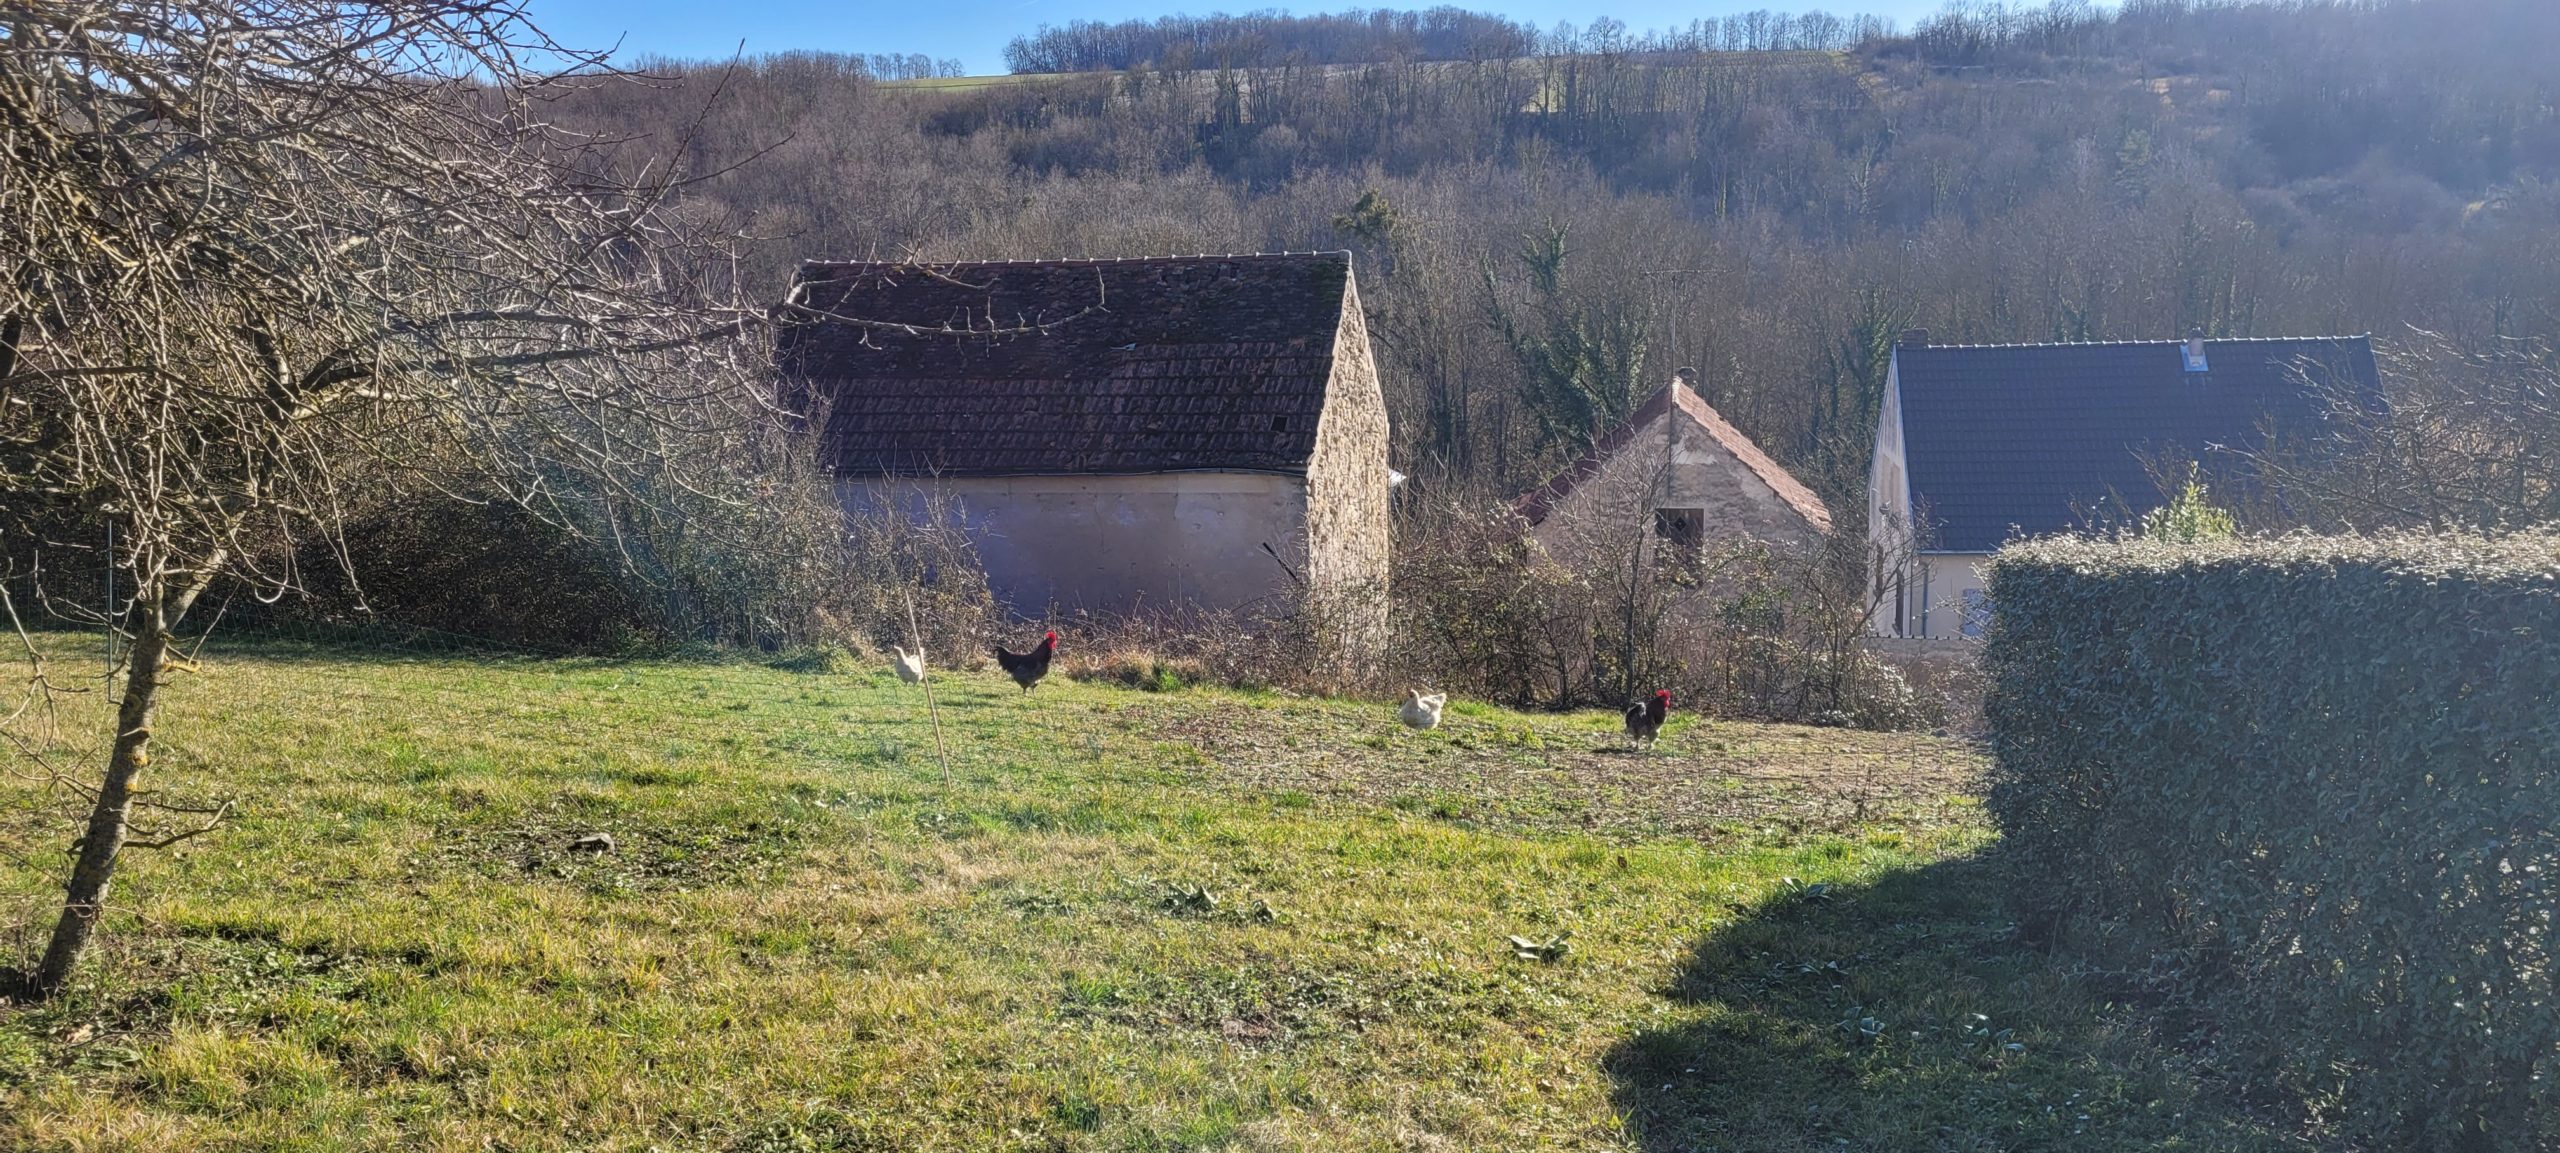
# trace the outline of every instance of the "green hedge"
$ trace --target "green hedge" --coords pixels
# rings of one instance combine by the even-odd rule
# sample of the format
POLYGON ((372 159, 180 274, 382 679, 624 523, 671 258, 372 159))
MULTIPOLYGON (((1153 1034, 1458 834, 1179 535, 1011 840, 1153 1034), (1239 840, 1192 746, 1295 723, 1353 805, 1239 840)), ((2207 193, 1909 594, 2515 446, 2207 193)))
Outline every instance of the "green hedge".
POLYGON ((2183 1017, 2255 1088, 2281 1088, 2341 1140, 2395 1147, 2518 1150, 2560 1146, 2560 967, 2553 946, 2560 896, 2560 536, 2504 538, 2289 539, 2184 545, 2060 540, 2015 546, 1995 558, 1989 588, 1998 613, 1986 655, 1996 759, 1989 804, 2031 883, 2021 886, 2031 925, 2192 1011, 2183 1017))

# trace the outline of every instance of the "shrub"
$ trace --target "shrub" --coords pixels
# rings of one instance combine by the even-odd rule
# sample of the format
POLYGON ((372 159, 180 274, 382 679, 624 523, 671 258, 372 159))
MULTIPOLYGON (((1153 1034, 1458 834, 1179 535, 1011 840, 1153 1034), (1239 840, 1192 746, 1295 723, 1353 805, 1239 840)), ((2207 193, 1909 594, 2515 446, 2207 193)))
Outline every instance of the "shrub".
POLYGON ((503 502, 465 503, 436 494, 383 502, 349 519, 336 538, 310 542, 297 564, 304 597, 262 614, 236 612, 234 619, 246 625, 292 614, 335 621, 384 620, 503 644, 575 651, 604 651, 662 630, 655 599, 636 577, 594 542, 503 502))
POLYGON ((2006 846, 2037 884, 2021 894, 2031 925, 2093 950, 2107 967, 2147 973, 2218 1027, 2221 1047, 2324 1110, 2349 1138, 2396 1147, 2528 1150, 2560 1136, 2553 1084, 2560 1015, 2552 934, 2560 909, 2560 831, 2551 808, 2560 786, 2560 537, 2440 538, 2034 542, 1999 554, 1989 581, 1997 616, 1985 656, 1996 761, 1989 800, 2006 846))
POLYGON ((996 604, 965 524, 965 512, 947 489, 923 482, 902 488, 897 501, 887 506, 858 506, 846 515, 844 535, 824 605, 836 631, 875 648, 918 643, 939 668, 970 668, 986 661, 990 631, 997 618, 996 604), (922 636, 910 641, 910 619, 922 636))
POLYGON ((1720 543, 1689 564, 1668 568, 1652 555, 1649 518, 1611 514, 1533 534, 1512 510, 1448 508, 1404 527, 1389 615, 1396 633, 1378 688, 1426 685, 1526 707, 1612 706, 1656 688, 1669 687, 1683 707, 1718 716, 1878 728, 1917 728, 1944 721, 1942 694, 1921 692, 1900 671, 1863 648, 1870 611, 1860 541, 1841 536, 1800 551, 1745 540, 1720 543))
MULTIPOLYGON (((837 662, 909 642, 909 604, 937 666, 964 668, 979 662, 994 603, 954 499, 927 484, 916 486, 907 507, 846 509, 801 439, 778 432, 729 448, 719 467, 705 467, 680 491, 652 491, 645 477, 607 493, 565 476, 528 507, 495 492, 463 486, 401 489, 387 483, 360 486, 332 531, 266 542, 215 595, 231 626, 351 625, 433 630, 472 640, 555 652, 745 648, 801 664, 837 662)), ((99 587, 95 526, 67 520, 38 537, 52 584, 99 587)))

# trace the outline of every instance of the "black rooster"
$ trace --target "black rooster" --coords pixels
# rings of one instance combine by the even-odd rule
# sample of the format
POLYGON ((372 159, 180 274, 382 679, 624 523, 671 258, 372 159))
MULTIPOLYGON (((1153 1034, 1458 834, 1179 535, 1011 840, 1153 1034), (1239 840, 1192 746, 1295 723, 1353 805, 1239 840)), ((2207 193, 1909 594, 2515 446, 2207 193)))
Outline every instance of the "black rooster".
POLYGON ((1037 647, 1026 653, 1016 654, 999 647, 994 649, 994 655, 1001 668, 1027 693, 1045 676, 1049 669, 1058 637, 1054 631, 1049 631, 1037 647))
POLYGON ((1651 698, 1629 704, 1624 713, 1624 727, 1632 745, 1654 743, 1666 718, 1670 700, 1669 690, 1658 690, 1651 698))

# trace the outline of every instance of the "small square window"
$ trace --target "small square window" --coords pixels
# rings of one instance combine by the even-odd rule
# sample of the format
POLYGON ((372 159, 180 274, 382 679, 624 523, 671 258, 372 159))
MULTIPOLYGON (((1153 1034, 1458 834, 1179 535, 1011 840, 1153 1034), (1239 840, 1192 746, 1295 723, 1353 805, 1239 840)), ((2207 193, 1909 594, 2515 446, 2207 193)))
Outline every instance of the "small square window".
POLYGON ((1704 511, 1696 508, 1657 508, 1655 516, 1655 529, 1662 571, 1667 578, 1695 578, 1705 563, 1704 511))

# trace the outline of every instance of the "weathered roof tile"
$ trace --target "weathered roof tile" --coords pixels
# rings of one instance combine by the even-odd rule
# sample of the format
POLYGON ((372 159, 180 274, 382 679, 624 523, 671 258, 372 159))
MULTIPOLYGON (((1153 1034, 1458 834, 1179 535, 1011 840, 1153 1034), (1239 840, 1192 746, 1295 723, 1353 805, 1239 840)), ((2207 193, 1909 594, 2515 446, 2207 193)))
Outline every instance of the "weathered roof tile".
POLYGON ((780 343, 780 367, 798 391, 829 402, 823 441, 830 466, 844 474, 1152 472, 1197 469, 1303 472, 1313 450, 1349 275, 1348 253, 1074 260, 917 265, 814 262, 804 265, 780 343), (1034 327, 1045 331, 988 337, 969 331, 1034 327), (881 323, 933 330, 927 333, 880 328, 881 323))

